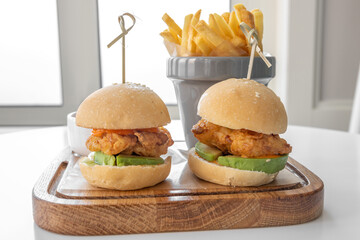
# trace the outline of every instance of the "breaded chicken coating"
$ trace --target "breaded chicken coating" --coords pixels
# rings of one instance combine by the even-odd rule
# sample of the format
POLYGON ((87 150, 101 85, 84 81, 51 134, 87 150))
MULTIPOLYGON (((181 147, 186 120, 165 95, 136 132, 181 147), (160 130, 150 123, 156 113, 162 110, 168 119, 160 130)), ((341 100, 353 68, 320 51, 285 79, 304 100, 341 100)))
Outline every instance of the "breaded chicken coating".
POLYGON ((123 154, 130 155, 134 153, 141 156, 156 157, 167 153, 168 147, 174 143, 168 130, 164 128, 158 128, 160 129, 156 132, 134 131, 134 134, 121 135, 117 133, 104 131, 104 133, 100 136, 92 134, 88 139, 86 143, 87 148, 91 151, 101 151, 109 155, 123 154))
POLYGON ((195 137, 201 142, 210 146, 216 147, 225 153, 240 156, 245 158, 258 157, 273 155, 281 155, 291 153, 292 147, 284 139, 280 138, 278 134, 272 134, 268 135, 244 129, 235 130, 217 125, 203 119, 193 126, 192 131, 195 137))

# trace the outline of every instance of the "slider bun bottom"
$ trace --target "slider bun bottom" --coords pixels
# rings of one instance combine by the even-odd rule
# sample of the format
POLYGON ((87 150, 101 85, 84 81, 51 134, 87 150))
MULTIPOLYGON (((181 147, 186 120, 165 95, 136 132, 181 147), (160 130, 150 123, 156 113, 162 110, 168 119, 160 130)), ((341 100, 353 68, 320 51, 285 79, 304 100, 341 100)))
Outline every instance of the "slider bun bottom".
POLYGON ((123 166, 123 167, 112 166, 96 165, 90 166, 83 162, 85 160, 89 158, 84 157, 79 160, 79 164, 81 172, 83 176, 92 186, 110 189, 121 190, 134 190, 152 186, 157 184, 161 182, 166 179, 170 172, 171 166, 171 158, 170 156, 165 159, 164 164, 156 165, 123 166))
POLYGON ((193 173, 198 177, 204 180, 214 183, 222 185, 233 186, 258 186, 266 184, 272 182, 279 173, 269 174, 263 172, 243 170, 232 168, 211 163, 203 159, 195 153, 195 148, 189 149, 188 164, 193 173))

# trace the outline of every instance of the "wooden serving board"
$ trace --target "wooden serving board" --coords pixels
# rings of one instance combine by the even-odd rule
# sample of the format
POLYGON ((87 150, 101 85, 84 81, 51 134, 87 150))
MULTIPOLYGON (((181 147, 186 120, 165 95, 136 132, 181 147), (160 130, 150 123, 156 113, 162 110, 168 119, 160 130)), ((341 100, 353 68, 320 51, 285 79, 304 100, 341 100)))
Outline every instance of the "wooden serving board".
POLYGON ((324 185, 320 178, 291 158, 273 183, 258 187, 228 187, 214 184, 200 180, 189 170, 187 163, 187 151, 174 147, 169 149, 169 153, 172 157, 172 168, 169 177, 163 182, 153 187, 132 191, 119 191, 102 189, 90 186, 81 175, 77 162, 79 158, 72 153, 69 148, 62 151, 43 174, 33 188, 33 213, 36 224, 42 228, 56 233, 74 235, 98 235, 163 232, 181 231, 227 229, 256 227, 275 226, 298 224, 310 221, 320 216, 323 208, 324 194, 324 185))

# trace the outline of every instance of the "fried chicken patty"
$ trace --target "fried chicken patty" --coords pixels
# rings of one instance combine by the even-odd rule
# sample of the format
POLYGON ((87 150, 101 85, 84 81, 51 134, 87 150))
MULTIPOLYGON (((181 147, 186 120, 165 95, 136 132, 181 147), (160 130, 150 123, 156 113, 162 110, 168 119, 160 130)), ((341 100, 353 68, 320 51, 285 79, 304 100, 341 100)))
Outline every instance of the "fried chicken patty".
POLYGON ((140 131, 135 130, 132 134, 121 135, 117 133, 113 132, 108 132, 104 131, 100 136, 92 134, 87 140, 86 147, 91 151, 101 151, 109 155, 123 154, 130 155, 134 153, 141 156, 158 157, 161 155, 166 154, 169 146, 173 145, 173 141, 170 134, 167 129, 163 128, 158 128, 158 132, 152 132, 140 131))
POLYGON ((244 129, 235 130, 214 124, 206 120, 202 119, 197 124, 193 126, 192 131, 197 139, 201 142, 210 146, 213 146, 221 150, 222 152, 243 157, 245 158, 258 157, 270 155, 281 155, 291 153, 292 148, 285 140, 279 137, 279 135, 275 134, 268 135, 244 129))

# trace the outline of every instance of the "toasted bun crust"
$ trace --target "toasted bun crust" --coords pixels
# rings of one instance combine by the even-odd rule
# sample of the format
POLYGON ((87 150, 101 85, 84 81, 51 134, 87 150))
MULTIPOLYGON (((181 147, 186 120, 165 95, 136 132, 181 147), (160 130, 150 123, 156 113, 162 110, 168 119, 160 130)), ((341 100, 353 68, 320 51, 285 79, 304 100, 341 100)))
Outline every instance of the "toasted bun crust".
POLYGON ((79 164, 81 172, 84 177, 88 182, 90 184, 94 186, 99 187, 110 189, 123 190, 134 190, 152 186, 157 184, 161 182, 166 179, 170 172, 171 166, 171 158, 170 156, 165 159, 165 164, 149 166, 151 165, 146 166, 142 165, 138 166, 126 166, 122 167, 112 166, 104 166, 98 165, 90 166, 82 162, 89 158, 85 157, 79 160, 79 164))
POLYGON ((262 172, 242 170, 232 168, 211 163, 203 159, 195 153, 195 149, 193 148, 189 150, 188 163, 190 168, 195 175, 200 178, 207 181, 218 184, 222 185, 235 186, 258 186, 266 184, 272 182, 279 173, 269 174, 262 172))
POLYGON ((233 129, 246 129, 266 134, 277 134, 284 133, 287 128, 287 115, 283 104, 278 96, 269 88, 252 80, 238 79, 233 78, 215 84, 205 91, 200 100, 198 106, 198 115, 211 122, 218 125, 233 129))
POLYGON ((86 98, 79 107, 76 114, 76 125, 87 128, 108 129, 127 129, 148 128, 164 126, 170 122, 170 117, 166 106, 159 96, 149 88, 139 84, 130 83, 116 84, 97 90, 86 98))

